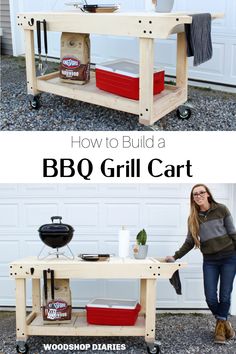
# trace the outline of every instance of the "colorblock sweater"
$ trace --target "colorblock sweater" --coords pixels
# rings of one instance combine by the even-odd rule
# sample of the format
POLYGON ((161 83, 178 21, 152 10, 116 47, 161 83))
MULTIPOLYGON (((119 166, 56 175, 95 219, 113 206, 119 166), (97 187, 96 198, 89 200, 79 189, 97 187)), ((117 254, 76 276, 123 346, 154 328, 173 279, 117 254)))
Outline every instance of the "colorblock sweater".
MULTIPOLYGON (((234 226, 232 217, 228 209, 225 205, 217 203, 212 203, 210 209, 206 212, 199 212, 200 225, 199 229, 200 245, 200 249, 202 253, 205 260, 218 259, 236 254, 236 230, 234 226)), ((191 250, 195 245, 194 240, 189 231, 187 237, 184 243, 179 250, 175 253, 174 258, 177 259, 181 258, 191 250)))

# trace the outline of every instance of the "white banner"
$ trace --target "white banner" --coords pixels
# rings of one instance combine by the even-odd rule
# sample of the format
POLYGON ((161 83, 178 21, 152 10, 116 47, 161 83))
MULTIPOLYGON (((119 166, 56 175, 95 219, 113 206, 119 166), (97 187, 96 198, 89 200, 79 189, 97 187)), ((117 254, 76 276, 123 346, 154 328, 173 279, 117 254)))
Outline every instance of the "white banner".
POLYGON ((0 183, 78 183, 171 183, 175 182, 186 183, 206 182, 211 183, 236 183, 235 155, 236 145, 236 132, 82 132, 78 131, 60 132, 54 132, 0 132, 0 183))

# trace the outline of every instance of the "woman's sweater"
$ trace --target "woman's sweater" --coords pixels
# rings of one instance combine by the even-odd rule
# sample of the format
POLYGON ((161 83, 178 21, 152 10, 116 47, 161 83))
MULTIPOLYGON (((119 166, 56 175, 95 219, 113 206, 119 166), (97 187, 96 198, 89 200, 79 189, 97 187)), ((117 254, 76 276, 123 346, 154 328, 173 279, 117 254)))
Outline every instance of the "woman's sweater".
MULTIPOLYGON (((206 212, 199 212, 200 225, 199 226, 200 248, 201 251, 205 260, 218 259, 236 254, 236 231, 234 226, 232 217, 228 209, 225 205, 217 203, 212 203, 210 209, 206 212)), ((193 238, 189 231, 187 237, 181 248, 175 253, 174 258, 177 259, 181 258, 191 250, 195 245, 193 238)))

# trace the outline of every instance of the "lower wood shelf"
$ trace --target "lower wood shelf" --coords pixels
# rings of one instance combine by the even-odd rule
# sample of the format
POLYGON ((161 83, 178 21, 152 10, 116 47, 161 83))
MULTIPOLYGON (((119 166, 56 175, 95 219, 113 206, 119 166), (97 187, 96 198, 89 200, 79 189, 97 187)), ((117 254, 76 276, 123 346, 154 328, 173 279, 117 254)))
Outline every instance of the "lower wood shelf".
MULTIPOLYGON (((97 105, 134 114, 139 115, 140 108, 139 106, 140 102, 138 101, 119 96, 99 89, 96 86, 94 74, 93 72, 89 83, 82 85, 61 82, 59 78, 59 72, 37 77, 37 91, 46 92, 78 100, 97 105)), ((153 116, 149 121, 143 120, 140 116, 140 123, 147 124, 151 124, 153 123, 176 108, 187 100, 187 88, 185 89, 170 85, 165 85, 165 90, 153 97, 153 116)))
POLYGON ((139 102, 134 100, 129 99, 116 95, 107 92, 99 89, 96 86, 95 79, 94 75, 91 75, 90 82, 84 85, 74 84, 69 83, 61 82, 58 73, 51 74, 40 77, 37 78, 37 88, 39 91, 46 92, 82 101, 93 104, 104 106, 110 108, 127 112, 135 114, 138 114, 139 110, 139 102))
POLYGON ((96 325, 92 325, 87 323, 85 311, 81 312, 72 312, 72 319, 70 323, 50 324, 44 324, 41 314, 35 314, 35 316, 31 316, 32 321, 27 325, 27 335, 32 335, 53 336, 57 335, 64 336, 145 336, 145 319, 143 315, 139 316, 134 326, 118 326, 96 325))

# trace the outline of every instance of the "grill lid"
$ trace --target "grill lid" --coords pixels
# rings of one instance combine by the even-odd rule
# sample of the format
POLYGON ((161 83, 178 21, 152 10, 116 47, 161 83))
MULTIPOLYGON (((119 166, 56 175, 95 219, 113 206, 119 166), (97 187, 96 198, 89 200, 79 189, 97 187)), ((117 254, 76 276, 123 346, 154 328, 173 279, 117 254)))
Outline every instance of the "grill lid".
POLYGON ((41 226, 40 227, 38 231, 41 232, 56 233, 61 232, 65 233, 66 232, 74 231, 73 227, 71 225, 65 224, 61 222, 62 218, 61 216, 53 216, 51 217, 52 223, 50 224, 45 224, 41 226), (60 221, 58 222, 54 222, 57 218, 60 221))
POLYGON ((40 227, 38 231, 41 239, 47 246, 54 248, 58 248, 63 247, 70 242, 73 236, 74 229, 71 225, 65 224, 61 222, 62 218, 61 216, 53 216, 51 217, 52 223, 50 224, 45 224, 41 226, 40 227), (59 220, 59 222, 54 222, 54 220, 59 220))

